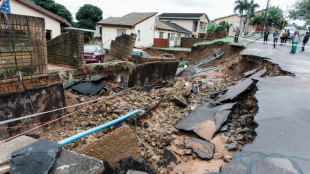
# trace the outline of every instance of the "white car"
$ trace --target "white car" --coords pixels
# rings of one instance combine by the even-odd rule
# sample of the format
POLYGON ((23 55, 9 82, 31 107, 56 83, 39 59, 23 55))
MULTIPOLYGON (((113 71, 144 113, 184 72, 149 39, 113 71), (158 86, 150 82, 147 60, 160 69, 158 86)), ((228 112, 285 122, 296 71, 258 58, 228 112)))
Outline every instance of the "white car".
POLYGON ((285 30, 288 31, 289 29, 290 34, 289 39, 291 39, 294 34, 294 33, 297 29, 294 27, 285 27, 282 31, 280 35, 281 37, 282 35, 282 34, 285 30))
POLYGON ((140 56, 149 57, 150 55, 144 51, 137 49, 133 49, 133 51, 132 55, 135 56, 140 56))

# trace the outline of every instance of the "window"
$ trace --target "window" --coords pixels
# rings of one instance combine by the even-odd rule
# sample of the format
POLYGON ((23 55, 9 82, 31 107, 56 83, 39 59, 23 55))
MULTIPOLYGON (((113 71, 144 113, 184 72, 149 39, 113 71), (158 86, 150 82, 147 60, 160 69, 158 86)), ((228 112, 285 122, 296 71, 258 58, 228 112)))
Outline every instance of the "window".
POLYGON ((177 36, 177 40, 181 40, 181 34, 178 34, 177 36))
POLYGON ((186 39, 187 38, 190 38, 191 37, 190 34, 185 34, 186 39))
POLYGON ((138 30, 138 41, 140 41, 140 30, 138 30))
POLYGON ((171 35, 170 40, 173 41, 175 36, 175 33, 171 33, 171 35))
POLYGON ((197 32, 198 28, 198 22, 194 22, 193 31, 196 32, 197 32))
POLYGON ((47 41, 52 39, 52 31, 50 30, 46 30, 46 39, 47 41))
POLYGON ((161 38, 162 39, 164 35, 164 32, 160 32, 159 34, 159 38, 161 38))
POLYGON ((126 30, 124 29, 117 29, 117 36, 122 36, 120 35, 126 34, 126 30))
POLYGON ((150 55, 145 52, 142 52, 142 56, 149 57, 150 55))

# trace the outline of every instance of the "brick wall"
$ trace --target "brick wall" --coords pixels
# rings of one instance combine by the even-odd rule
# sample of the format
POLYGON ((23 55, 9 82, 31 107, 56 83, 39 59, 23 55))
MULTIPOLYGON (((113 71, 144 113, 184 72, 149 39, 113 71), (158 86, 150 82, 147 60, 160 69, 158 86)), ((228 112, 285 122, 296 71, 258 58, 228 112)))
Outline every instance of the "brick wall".
POLYGON ((138 35, 134 34, 128 35, 127 34, 123 34, 123 35, 116 37, 115 41, 112 40, 109 54, 106 60, 127 60, 131 58, 134 46, 135 46, 136 36, 138 35))
POLYGON ((83 67, 84 57, 84 32, 80 31, 71 30, 67 31, 69 32, 63 33, 59 36, 47 42, 47 47, 48 63, 52 64, 61 65, 66 65, 77 69, 81 69, 83 67))
MULTIPOLYGON (((37 81, 38 78, 43 78, 47 76, 47 51, 46 47, 45 26, 45 22, 43 18, 31 17, 30 16, 14 15, 10 14, 8 17, 11 24, 16 49, 16 53, 17 63, 23 75, 25 85, 29 86, 36 85, 31 81, 37 81)), ((16 73, 16 69, 10 37, 9 33, 8 26, 3 15, 0 15, 0 93, 12 91, 15 91, 19 86, 17 82, 16 73)))

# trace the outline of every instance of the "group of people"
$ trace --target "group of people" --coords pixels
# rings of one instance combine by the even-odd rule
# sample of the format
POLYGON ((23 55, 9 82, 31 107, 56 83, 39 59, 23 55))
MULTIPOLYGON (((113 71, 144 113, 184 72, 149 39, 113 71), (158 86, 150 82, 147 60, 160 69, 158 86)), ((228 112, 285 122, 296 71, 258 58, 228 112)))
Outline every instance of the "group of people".
MULTIPOLYGON (((301 39, 301 37, 299 33, 299 31, 295 31, 292 37, 290 37, 291 35, 290 31, 289 30, 285 30, 282 34, 281 37, 278 29, 274 32, 273 37, 273 47, 275 48, 277 44, 279 38, 281 39, 281 43, 280 45, 286 44, 286 42, 290 39, 290 42, 288 43, 292 43, 292 49, 290 53, 295 54, 297 50, 297 47, 301 39)), ((302 52, 305 51, 305 46, 307 43, 309 39, 309 32, 306 32, 306 34, 303 39, 302 48, 301 50, 302 52)), ((264 32, 264 40, 263 44, 267 44, 268 38, 270 33, 267 28, 264 32)))

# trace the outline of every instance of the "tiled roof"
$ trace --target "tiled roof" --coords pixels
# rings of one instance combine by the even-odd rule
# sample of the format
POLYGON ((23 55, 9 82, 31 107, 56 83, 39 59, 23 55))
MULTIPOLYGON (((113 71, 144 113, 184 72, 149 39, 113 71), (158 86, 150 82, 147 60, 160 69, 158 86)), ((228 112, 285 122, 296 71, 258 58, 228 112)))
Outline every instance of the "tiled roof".
POLYGON ((55 19, 63 24, 64 24, 69 27, 71 27, 71 24, 67 21, 59 16, 41 7, 27 0, 17 0, 17 1, 34 9, 42 13, 55 19))
POLYGON ((192 34, 190 33, 192 32, 174 23, 172 23, 165 21, 159 21, 161 22, 172 28, 176 31, 182 33, 192 34))
POLYGON ((199 19, 204 15, 206 14, 204 13, 164 13, 158 16, 160 19, 175 18, 190 19, 199 19))
POLYGON ((162 21, 159 21, 159 19, 156 23, 156 28, 159 29, 173 31, 177 31, 175 29, 166 24, 162 21))
POLYGON ((218 18, 217 18, 213 20, 217 20, 229 17, 237 15, 239 17, 241 16, 237 14, 233 14, 231 15, 225 16, 218 18))
POLYGON ((96 23, 105 26, 122 26, 133 27, 138 24, 156 15, 158 13, 156 12, 142 13, 135 12, 128 14, 122 17, 112 17, 102 20, 96 23))

